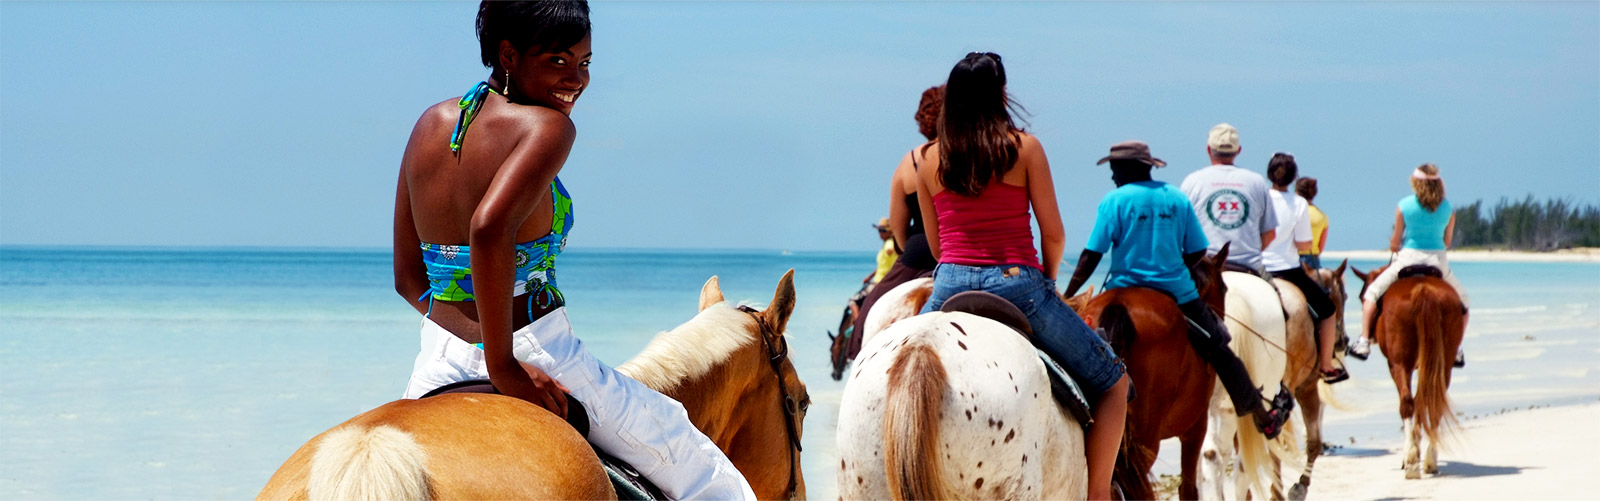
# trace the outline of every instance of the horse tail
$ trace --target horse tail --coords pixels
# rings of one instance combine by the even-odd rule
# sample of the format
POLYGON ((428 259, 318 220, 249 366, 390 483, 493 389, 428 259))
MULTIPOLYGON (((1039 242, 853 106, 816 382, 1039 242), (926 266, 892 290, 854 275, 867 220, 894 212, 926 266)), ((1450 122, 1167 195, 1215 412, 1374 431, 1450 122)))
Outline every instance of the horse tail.
POLYGON ((1355 412, 1356 409, 1348 403, 1338 398, 1334 387, 1330 384, 1319 379, 1317 386, 1320 401, 1325 405, 1342 411, 1351 412, 1355 412))
POLYGON ((1112 346, 1114 353, 1124 356, 1128 353, 1128 346, 1135 342, 1137 333, 1136 327, 1126 306, 1114 301, 1104 307, 1097 320, 1098 327, 1102 327, 1108 337, 1107 342, 1112 346))
POLYGON ((928 344, 915 344, 901 350, 889 370, 888 394, 885 402, 883 420, 885 470, 890 497, 894 499, 948 499, 955 496, 943 475, 942 456, 938 448, 940 443, 940 416, 948 384, 948 376, 937 353, 928 344))
POLYGON ((1451 330, 1460 329, 1462 324, 1459 315, 1451 315, 1444 313, 1448 303, 1437 287, 1416 287, 1411 299, 1414 322, 1418 338, 1418 382, 1415 400, 1414 422, 1421 426, 1431 442, 1440 443, 1441 430, 1452 428, 1457 425, 1446 393, 1452 369, 1454 353, 1449 353, 1445 338, 1451 330))
POLYGON ((1153 488, 1148 476, 1148 465, 1154 464, 1155 452, 1138 443, 1132 427, 1125 427, 1117 461, 1115 466, 1113 482, 1122 487, 1125 499, 1155 499, 1153 488))
MULTIPOLYGON (((1130 499, 1154 499, 1154 492, 1148 476, 1148 465, 1153 464, 1154 452, 1139 443, 1136 430, 1132 427, 1125 427, 1114 472, 1114 482, 1122 487, 1125 495, 1130 499)), ((1104 307, 1096 320, 1096 325, 1103 328, 1115 353, 1125 356, 1128 354, 1128 348, 1136 339, 1136 327, 1126 306, 1118 302, 1114 301, 1104 307)))
POLYGON ((307 486, 308 499, 317 500, 427 500, 432 498, 426 474, 426 453, 410 434, 390 426, 365 427, 347 426, 330 432, 321 440, 312 458, 307 486))

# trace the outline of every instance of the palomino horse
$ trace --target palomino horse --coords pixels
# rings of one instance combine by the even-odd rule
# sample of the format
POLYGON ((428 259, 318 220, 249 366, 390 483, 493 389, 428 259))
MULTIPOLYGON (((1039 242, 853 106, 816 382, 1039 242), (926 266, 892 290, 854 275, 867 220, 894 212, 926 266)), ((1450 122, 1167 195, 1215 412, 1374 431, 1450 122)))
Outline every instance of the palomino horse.
POLYGON ((866 339, 841 401, 836 444, 841 460, 836 477, 842 499, 916 499, 1083 498, 1087 493, 1083 429, 1053 398, 1045 368, 1031 343, 1011 327, 991 319, 965 313, 934 312, 902 320, 866 339))
MULTIPOLYGON (((286 461, 260 493, 260 499, 615 499, 616 495, 593 450, 569 424, 536 405, 514 398, 490 394, 455 394, 391 402, 355 417, 310 440, 286 461)), ((727 454, 761 499, 804 498, 805 490, 799 462, 799 438, 809 396, 787 356, 784 330, 796 303, 791 269, 780 282, 767 310, 748 312, 726 304, 715 276, 702 287, 699 314, 674 330, 657 335, 639 356, 617 370, 682 403, 691 421, 727 454)))
MULTIPOLYGON (((1206 439, 1201 451, 1201 493, 1215 499, 1224 499, 1223 481, 1231 460, 1236 477, 1234 498, 1244 500, 1254 488, 1256 496, 1266 499, 1282 499, 1282 483, 1272 448, 1278 447, 1277 457, 1286 457, 1290 453, 1282 448, 1293 434, 1288 422, 1278 440, 1269 441, 1258 430, 1250 413, 1239 416, 1218 380, 1212 393, 1206 439)), ((1279 296, 1270 283, 1256 275, 1230 271, 1221 274, 1226 285, 1225 322, 1232 339, 1229 346, 1240 359, 1257 388, 1263 391, 1264 404, 1271 401, 1283 383, 1287 363, 1286 324, 1279 296)))
MULTIPOLYGON (((1332 387, 1323 381, 1319 370, 1320 352, 1315 325, 1302 292, 1291 283, 1280 279, 1274 279, 1287 314, 1288 358, 1285 381, 1293 392, 1305 425, 1305 457, 1302 472, 1296 484, 1289 489, 1288 498, 1295 500, 1304 499, 1308 490, 1314 465, 1323 450, 1322 429, 1322 412, 1326 403, 1332 400, 1332 387)), ((1343 319, 1346 295, 1342 276, 1348 264, 1347 260, 1333 270, 1324 269, 1308 270, 1309 277, 1327 292, 1335 305, 1335 335, 1334 360, 1342 364, 1345 353, 1345 330, 1343 319)))
MULTIPOLYGON (((1066 300, 1087 322, 1105 330, 1115 353, 1122 357, 1138 397, 1130 402, 1115 478, 1127 499, 1156 499, 1148 478, 1162 439, 1181 437, 1182 477, 1178 495, 1182 499, 1198 499, 1196 469, 1207 424, 1206 420, 1215 376, 1213 368, 1198 356, 1188 341, 1189 324, 1171 296, 1157 290, 1140 287, 1117 288, 1094 297, 1092 289, 1066 300)), ((1226 245, 1218 256, 1203 259, 1192 271, 1200 288, 1201 298, 1221 315, 1226 291, 1221 276, 1227 253, 1226 245)))
MULTIPOLYGON (((1403 464, 1407 479, 1419 479, 1423 472, 1434 474, 1438 472, 1437 449, 1442 438, 1455 427, 1456 422, 1446 394, 1452 373, 1453 358, 1463 339, 1465 327, 1465 308, 1455 290, 1445 281, 1435 276, 1415 275, 1402 271, 1399 280, 1395 281, 1380 300, 1381 313, 1375 323, 1375 338, 1389 364, 1390 373, 1399 393, 1401 418, 1406 429, 1406 454, 1403 464), (1419 444, 1422 433, 1428 437, 1426 456, 1419 471, 1419 444), (1418 372, 1415 398, 1411 388, 1412 374, 1418 372)), ((1355 269, 1355 274, 1363 280, 1363 296, 1367 285, 1384 270, 1380 267, 1367 274, 1355 269)))

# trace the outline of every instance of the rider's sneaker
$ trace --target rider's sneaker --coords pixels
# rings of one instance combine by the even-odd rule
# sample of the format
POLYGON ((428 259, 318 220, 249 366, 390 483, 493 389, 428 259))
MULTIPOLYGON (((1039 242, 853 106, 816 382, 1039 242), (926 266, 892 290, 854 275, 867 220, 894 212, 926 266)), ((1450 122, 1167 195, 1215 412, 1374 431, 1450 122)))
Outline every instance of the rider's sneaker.
POLYGON ((1253 416, 1258 429, 1269 439, 1275 439, 1281 432, 1285 423, 1287 422, 1294 407, 1294 401, 1287 387, 1280 383, 1280 392, 1272 400, 1269 406, 1256 409, 1253 416))
POLYGON ((1464 355, 1464 350, 1458 348, 1458 351, 1454 360, 1453 367, 1456 368, 1465 368, 1466 363, 1464 355))
POLYGON ((1358 336, 1350 345, 1348 349, 1347 354, 1356 358, 1364 361, 1368 359, 1370 352, 1370 343, 1365 336, 1358 336))

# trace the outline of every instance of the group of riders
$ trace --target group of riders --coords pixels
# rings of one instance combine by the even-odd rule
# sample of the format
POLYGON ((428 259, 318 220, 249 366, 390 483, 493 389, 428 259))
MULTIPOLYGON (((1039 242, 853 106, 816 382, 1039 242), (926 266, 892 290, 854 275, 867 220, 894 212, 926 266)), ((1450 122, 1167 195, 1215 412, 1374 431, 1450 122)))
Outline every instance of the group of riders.
MULTIPOLYGON (((716 446, 689 422, 682 406, 595 359, 571 332, 554 266, 573 226, 573 199, 558 178, 577 134, 569 113, 589 83, 590 21, 586 2, 484 2, 480 5, 476 25, 483 63, 491 74, 463 96, 432 105, 418 120, 403 155, 395 208, 395 275, 397 292, 422 315, 421 349, 405 396, 413 399, 452 383, 487 378, 500 393, 532 402, 562 417, 582 404, 594 445, 634 466, 671 498, 754 498, 749 484, 716 446), (654 419, 626 419, 635 409, 652 409, 654 419)), ((1087 447, 1091 498, 1106 498, 1131 389, 1122 359, 1060 299, 1055 282, 1065 240, 1050 169, 1040 142, 1014 123, 1000 55, 971 52, 954 65, 945 84, 924 92, 916 121, 928 141, 907 154, 892 178, 890 218, 879 225, 893 254, 862 301, 855 332, 878 297, 898 283, 932 274, 935 287, 923 311, 937 310, 953 294, 971 290, 989 291, 1016 304, 1029 319, 1037 346, 1067 370, 1097 405, 1087 447), (1042 246, 1036 249, 1029 214, 1038 222, 1042 246)), ((1107 287, 1150 287, 1170 294, 1194 325, 1191 343, 1218 373, 1241 415, 1249 412, 1268 436, 1280 430, 1293 404, 1285 389, 1266 402, 1226 343, 1230 336, 1214 311, 1200 302, 1187 265, 1231 241, 1230 262, 1245 269, 1286 279, 1306 293, 1321 336, 1323 374, 1332 382, 1348 376, 1331 362, 1333 304, 1300 267, 1297 246, 1309 239, 1304 199, 1284 191, 1297 175, 1293 156, 1278 154, 1269 162, 1270 185, 1258 174, 1232 165, 1241 151, 1237 130, 1224 123, 1211 130, 1207 145, 1212 165, 1190 175, 1179 189, 1151 179, 1151 169, 1165 166, 1140 142, 1118 143, 1100 163, 1109 163, 1116 189, 1106 196, 1067 290, 1077 291, 1108 251, 1112 255, 1107 287)), ((1448 207, 1435 168, 1427 164, 1414 173, 1416 185, 1438 184, 1437 198, 1419 194, 1402 202, 1396 218, 1397 261, 1429 262, 1448 272, 1443 251, 1449 239, 1448 207)), ((1384 275, 1364 300, 1364 318, 1393 275, 1384 275)))
MULTIPOLYGON (((1097 404, 1088 442, 1090 498, 1100 499, 1109 494, 1109 481, 1129 389, 1121 359, 1058 297, 1055 279, 1065 241, 1050 172, 1039 141, 1014 124, 1001 56, 991 53, 970 53, 951 72, 948 83, 925 90, 915 118, 927 141, 907 154, 891 180, 890 215, 875 225, 885 243, 868 286, 854 301, 859 301, 846 358, 858 353, 864 317, 880 297, 909 280, 932 275, 934 291, 922 311, 935 311, 953 294, 973 290, 994 293, 1016 305, 1028 317, 1035 346, 1066 368, 1097 404), (1042 256, 1035 253, 1029 210, 1039 226, 1042 256)), ((1237 128, 1223 122, 1209 130, 1206 149, 1211 164, 1188 175, 1178 188, 1151 178, 1151 170, 1167 166, 1143 141, 1118 142, 1097 164, 1108 164, 1115 188, 1101 200, 1092 230, 1064 293, 1075 296, 1109 251, 1112 260, 1103 288, 1146 287, 1169 295, 1190 323, 1189 344, 1214 368, 1240 416, 1248 414, 1269 439, 1279 434, 1295 402, 1285 386, 1269 402, 1254 385, 1240 358, 1229 349, 1230 334, 1216 311, 1201 301, 1190 268, 1228 243, 1227 269, 1290 283, 1304 295, 1315 328, 1321 378, 1330 384, 1348 380, 1349 374, 1335 359, 1337 304, 1307 272, 1320 267, 1319 255, 1326 236, 1326 217, 1307 200, 1316 194, 1315 179, 1299 179, 1294 155, 1276 152, 1267 163, 1266 176, 1234 165, 1242 150, 1237 128)), ((1349 350, 1354 357, 1367 359, 1376 302, 1402 269, 1412 264, 1433 265, 1467 302, 1445 258, 1455 220, 1436 166, 1425 163, 1410 174, 1415 194, 1400 201, 1391 246, 1395 260, 1370 285, 1363 299, 1363 331, 1349 350)), ((1464 356, 1457 352, 1456 366, 1464 366, 1464 356)))

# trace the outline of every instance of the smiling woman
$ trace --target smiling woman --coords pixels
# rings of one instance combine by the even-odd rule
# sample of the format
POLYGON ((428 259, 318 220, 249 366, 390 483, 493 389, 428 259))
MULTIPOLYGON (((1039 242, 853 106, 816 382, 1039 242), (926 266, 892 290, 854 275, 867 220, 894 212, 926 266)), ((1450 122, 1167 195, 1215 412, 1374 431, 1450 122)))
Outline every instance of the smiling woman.
POLYGON ((585 2, 484 2, 478 10, 477 29, 483 63, 491 74, 463 96, 432 105, 416 123, 403 156, 395 202, 393 267, 396 291, 423 317, 421 347, 405 397, 414 399, 450 383, 488 378, 500 393, 531 402, 565 418, 570 397, 582 403, 592 430, 588 438, 602 450, 634 466, 672 498, 752 498, 751 487, 717 446, 691 424, 682 405, 599 362, 572 333, 554 265, 574 224, 572 198, 558 178, 577 134, 569 115, 588 83, 591 52, 589 9, 585 2), (627 417, 648 414, 651 420, 627 417))

